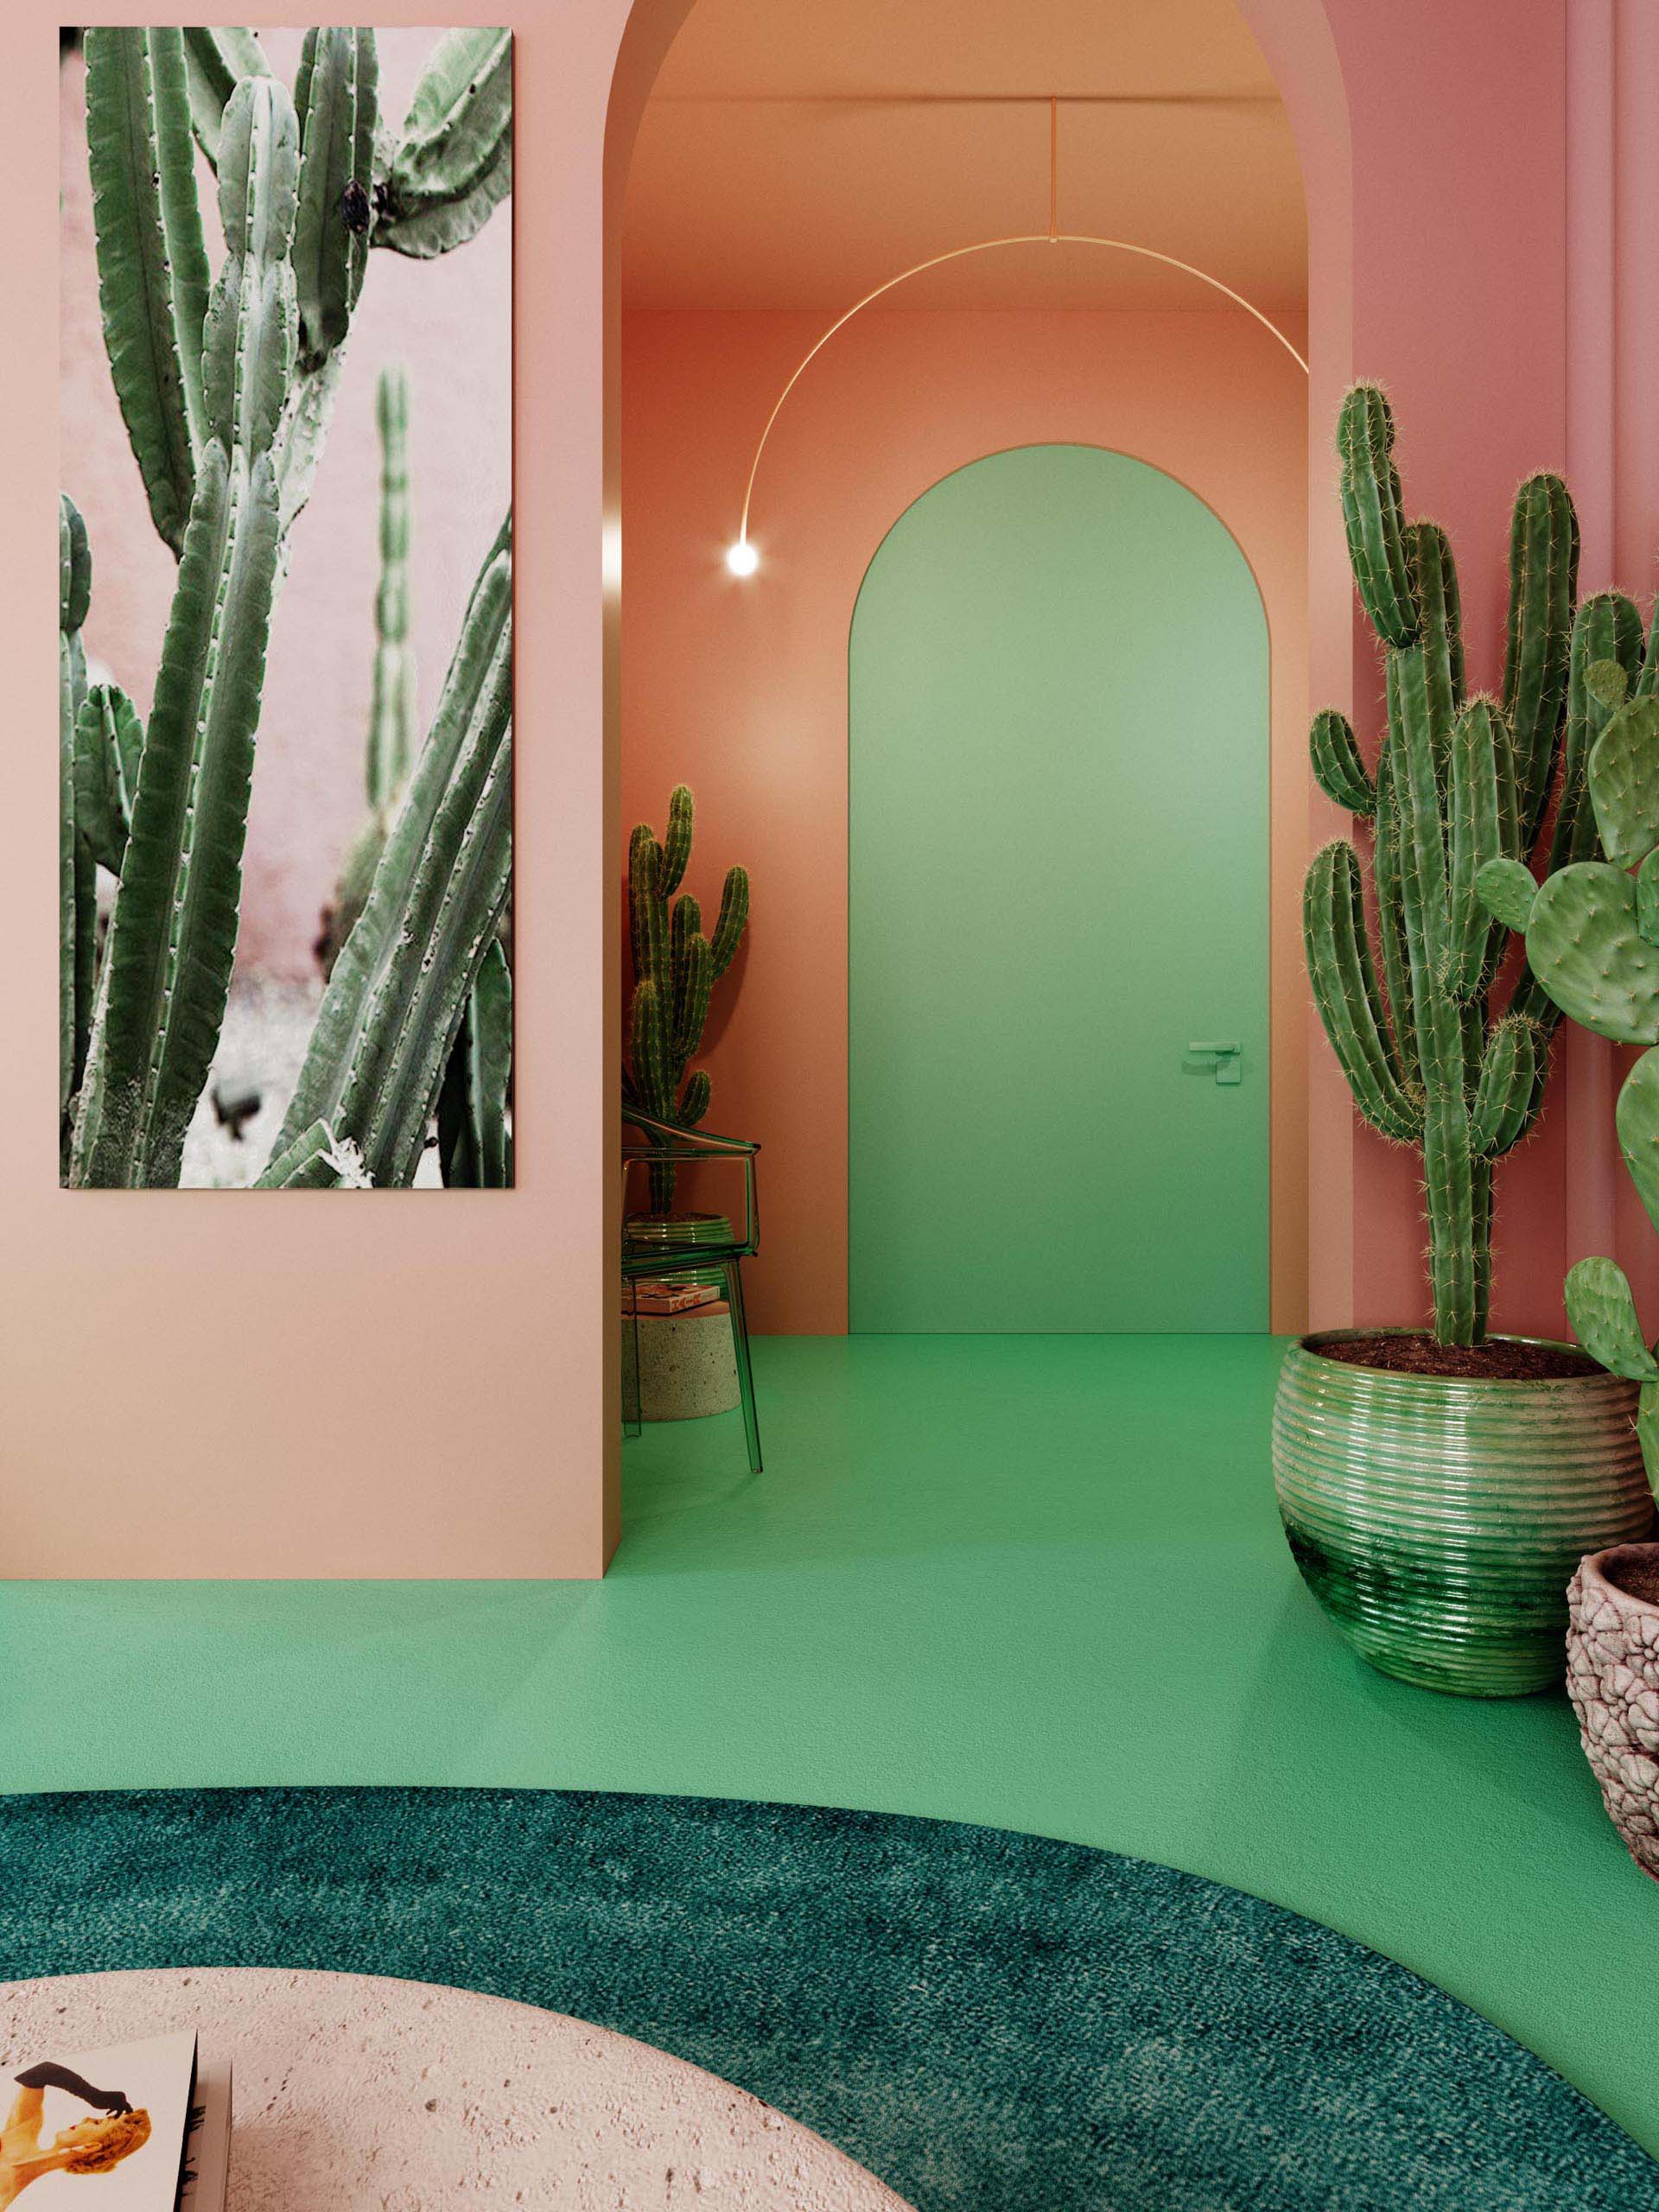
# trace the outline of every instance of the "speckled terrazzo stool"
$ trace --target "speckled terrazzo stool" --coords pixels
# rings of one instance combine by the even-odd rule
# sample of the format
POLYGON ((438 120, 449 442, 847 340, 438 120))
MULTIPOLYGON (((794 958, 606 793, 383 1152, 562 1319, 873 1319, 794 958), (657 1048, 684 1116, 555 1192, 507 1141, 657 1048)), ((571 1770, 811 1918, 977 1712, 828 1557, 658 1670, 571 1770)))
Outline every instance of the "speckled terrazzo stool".
POLYGON ((1659 1542, 1618 1545, 1585 1558, 1570 1585, 1567 1681, 1586 1755, 1599 1783, 1607 1812, 1637 1866, 1659 1880, 1659 1542))
MULTIPOLYGON (((702 1307, 676 1314, 640 1314, 639 1321, 642 1414, 646 1421, 663 1421, 696 1418, 731 1411, 741 1402, 730 1319, 723 1301, 716 1313, 702 1307)), ((634 1348, 632 1325, 625 1315, 622 1338, 624 1403, 631 1402, 634 1348)))

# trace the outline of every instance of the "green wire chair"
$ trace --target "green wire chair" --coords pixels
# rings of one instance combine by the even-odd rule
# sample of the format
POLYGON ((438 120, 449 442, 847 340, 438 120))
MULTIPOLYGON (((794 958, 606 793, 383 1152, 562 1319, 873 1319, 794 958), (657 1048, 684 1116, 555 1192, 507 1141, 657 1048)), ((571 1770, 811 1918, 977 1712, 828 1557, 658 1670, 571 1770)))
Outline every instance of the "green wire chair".
MULTIPOLYGON (((625 1147, 623 1156, 623 1243, 621 1273, 624 1283, 717 1275, 724 1286, 730 1319, 749 1463, 753 1474, 763 1471, 749 1344, 741 1277, 741 1262, 758 1251, 759 1228, 755 1166, 759 1144, 699 1129, 683 1129, 661 1121, 625 1101, 622 1107, 623 1123, 645 1135, 644 1145, 625 1147), (700 1224, 658 1220, 647 1238, 629 1220, 630 1178, 654 1165, 687 1166, 715 1160, 741 1166, 744 1191, 742 1233, 705 1240, 700 1224)), ((639 1320, 636 1301, 630 1293, 626 1317, 632 1325, 634 1348, 632 1390, 625 1395, 625 1433, 638 1436, 643 1428, 639 1320)))

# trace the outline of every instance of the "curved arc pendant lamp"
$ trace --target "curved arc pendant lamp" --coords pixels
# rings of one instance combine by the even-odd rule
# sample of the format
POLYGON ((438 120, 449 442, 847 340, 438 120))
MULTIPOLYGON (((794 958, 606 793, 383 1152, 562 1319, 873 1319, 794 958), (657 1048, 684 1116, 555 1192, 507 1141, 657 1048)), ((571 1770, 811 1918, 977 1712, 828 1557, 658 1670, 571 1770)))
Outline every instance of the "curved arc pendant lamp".
POLYGON ((1051 223, 1047 232, 1014 234, 972 242, 928 257, 884 280, 845 310, 817 340, 786 379, 762 429, 753 455, 742 502, 739 534, 726 552, 727 567, 737 576, 752 576, 760 568, 759 554, 748 534, 756 480, 769 437, 796 385, 821 351, 845 326, 877 300, 912 277, 964 257, 1006 247, 1034 245, 1088 245, 1135 256, 1189 275, 1242 308, 1274 338, 1306 376, 1310 369, 1307 360, 1272 319, 1246 297, 1205 269, 1169 253, 1138 243, 1092 234, 1061 232, 1058 226, 1058 99, 1051 99, 1051 223))

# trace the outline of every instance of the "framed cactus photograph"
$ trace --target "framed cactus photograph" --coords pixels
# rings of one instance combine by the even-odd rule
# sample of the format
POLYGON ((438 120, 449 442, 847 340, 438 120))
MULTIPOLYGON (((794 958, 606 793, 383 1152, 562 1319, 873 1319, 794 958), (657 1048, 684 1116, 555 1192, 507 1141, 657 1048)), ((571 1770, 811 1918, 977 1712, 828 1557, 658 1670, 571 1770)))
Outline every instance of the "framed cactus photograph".
POLYGON ((513 1179, 512 1018, 512 34, 506 29, 92 28, 60 49, 60 1179, 69 1187, 345 1189, 510 1187, 513 1179))

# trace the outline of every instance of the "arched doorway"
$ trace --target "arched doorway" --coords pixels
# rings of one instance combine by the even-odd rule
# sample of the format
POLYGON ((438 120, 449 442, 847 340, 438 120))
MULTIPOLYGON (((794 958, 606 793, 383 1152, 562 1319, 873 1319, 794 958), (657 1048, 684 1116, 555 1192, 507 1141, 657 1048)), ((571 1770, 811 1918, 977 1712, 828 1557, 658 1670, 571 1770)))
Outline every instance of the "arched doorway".
MULTIPOLYGON (((1308 1067, 1300 950, 1300 878, 1308 842, 1306 719, 1309 613, 1324 584, 1308 576, 1307 420, 1322 384, 1343 374, 1329 345, 1333 293, 1309 302, 1315 390, 1258 329, 1239 336, 1230 361, 1213 349, 1232 319, 1194 309, 1201 288, 1122 289, 1106 256, 1003 255, 983 296, 925 279, 904 309, 861 316, 813 366, 767 451, 757 525, 765 565, 749 587, 734 586, 721 566, 755 438, 788 371, 849 298, 912 252, 893 228, 895 209, 925 219, 915 251, 997 226, 1033 179, 1033 112, 1023 96, 1005 110, 993 95, 1019 59, 1078 97, 1064 121, 1076 207, 1124 214, 1126 227, 1243 279, 1227 194, 1193 175, 1168 206, 1155 176, 1095 168, 1105 140, 1139 130, 1185 67, 1146 12, 1128 110, 1099 90, 1103 34, 1096 18, 1061 3, 1030 35, 977 7, 941 107, 912 82, 860 105, 881 66, 815 22, 800 31, 808 77, 833 48, 838 90, 793 77, 796 34, 753 0, 702 0, 662 77, 630 194, 623 402, 628 448, 621 826, 659 809, 681 775, 699 789, 701 835, 752 867, 758 900, 741 997, 715 1040, 715 1111, 767 1143, 767 1235, 750 1304, 762 1332, 826 1333, 847 1325, 848 1185, 844 896, 828 896, 846 845, 844 643, 853 597, 881 531, 918 492, 965 460, 1015 444, 1074 442, 1132 451, 1194 486, 1244 545, 1272 616, 1273 1324, 1296 1327, 1308 1311, 1308 1067), (880 129, 895 101, 921 137, 910 192, 828 156, 880 129), (1008 156, 973 162, 960 149, 985 134, 1008 156), (1148 318, 1122 337, 1103 326, 1117 310, 1148 318), (740 12, 755 33, 747 46, 731 35, 740 12), (1093 312, 1103 318, 1093 345, 1077 338, 1093 312), (783 906, 763 906, 766 883, 782 887, 783 906), (1278 412, 1294 385, 1295 422, 1278 412)), ((1227 132, 1286 132, 1274 74, 1310 38, 1318 53, 1296 64, 1295 153, 1274 207, 1289 208, 1330 41, 1319 10, 1204 2, 1217 36, 1261 47, 1223 96, 1227 132)), ((662 61, 640 46, 619 79, 619 104, 662 61)), ((1330 191, 1313 211, 1303 271, 1327 242, 1330 191)), ((1301 334, 1293 296, 1269 292, 1268 303, 1301 334)), ((1116 25, 1110 43, 1114 85, 1125 81, 1116 25)))
POLYGON ((893 525, 866 575, 851 629, 849 691, 849 1327, 861 1331, 1253 1331, 1268 1325, 1268 628, 1245 556, 1214 513, 1171 476, 1121 453, 1054 444, 993 454, 937 483, 893 525))

